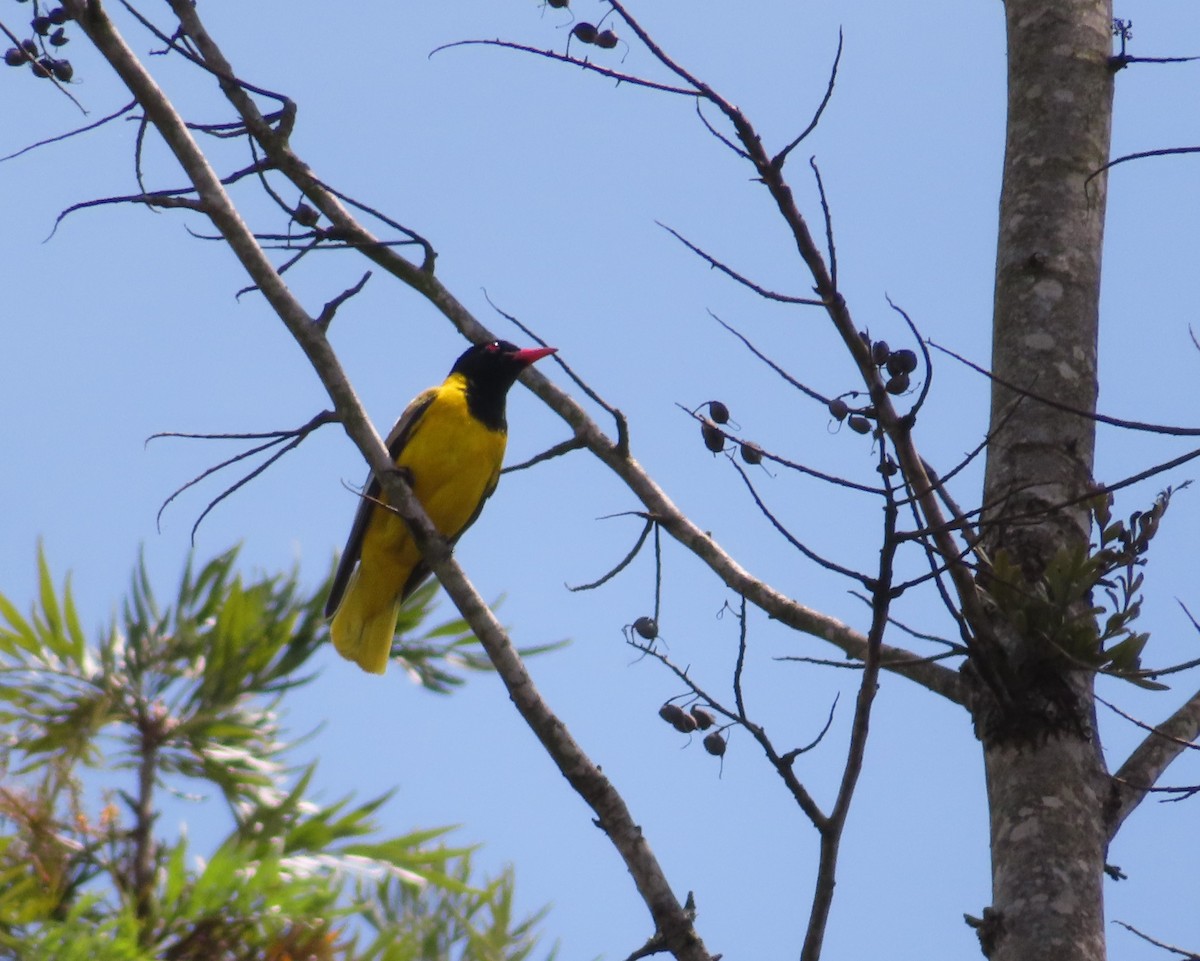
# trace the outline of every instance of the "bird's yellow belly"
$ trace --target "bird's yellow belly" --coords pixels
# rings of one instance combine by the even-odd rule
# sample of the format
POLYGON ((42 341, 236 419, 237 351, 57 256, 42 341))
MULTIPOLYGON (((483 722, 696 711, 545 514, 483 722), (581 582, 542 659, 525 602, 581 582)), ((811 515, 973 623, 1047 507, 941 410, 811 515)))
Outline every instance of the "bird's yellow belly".
MULTIPOLYGON (((495 485, 506 446, 505 432, 487 430, 470 416, 463 394, 440 400, 427 411, 418 429, 401 452, 397 465, 409 472, 413 491, 435 527, 444 536, 452 539, 458 536, 476 513, 482 501, 495 485)), ((381 561, 399 572, 408 570, 419 561, 419 554, 402 519, 398 515, 377 508, 362 545, 363 563, 381 561)))

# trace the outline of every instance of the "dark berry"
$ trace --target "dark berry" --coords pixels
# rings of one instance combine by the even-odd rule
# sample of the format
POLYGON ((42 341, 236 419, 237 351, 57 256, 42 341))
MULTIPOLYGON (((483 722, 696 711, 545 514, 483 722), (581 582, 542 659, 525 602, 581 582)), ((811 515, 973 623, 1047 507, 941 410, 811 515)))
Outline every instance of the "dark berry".
POLYGON ((632 626, 634 631, 643 638, 649 640, 655 639, 658 635, 658 625, 654 618, 647 616, 643 616, 636 619, 632 626))
POLYGON ((697 723, 690 715, 677 705, 670 703, 666 703, 659 709, 659 717, 671 724, 674 728, 682 733, 690 733, 696 729, 697 723))
POLYGON ((665 703, 658 712, 660 717, 665 721, 675 726, 678 717, 679 718, 687 715, 678 705, 671 703, 665 703))
POLYGON ((754 465, 762 464, 763 456, 762 449, 756 444, 752 442, 742 442, 740 450, 742 458, 747 464, 754 465))
POLYGON ((672 723, 673 727, 681 733, 689 734, 693 732, 697 729, 698 725, 697 721, 688 713, 681 711, 679 715, 675 717, 672 723))
POLYGON ((594 44, 598 35, 598 30, 593 24, 585 22, 580 22, 574 26, 571 32, 580 42, 587 44, 594 44))
POLYGON ((725 436, 718 427, 707 419, 702 422, 702 437, 707 448, 714 453, 719 453, 724 450, 725 444, 725 436))
POLYGON ((295 209, 293 216, 294 220, 301 225, 307 227, 313 227, 319 222, 319 213, 312 207, 304 203, 299 203, 295 209))

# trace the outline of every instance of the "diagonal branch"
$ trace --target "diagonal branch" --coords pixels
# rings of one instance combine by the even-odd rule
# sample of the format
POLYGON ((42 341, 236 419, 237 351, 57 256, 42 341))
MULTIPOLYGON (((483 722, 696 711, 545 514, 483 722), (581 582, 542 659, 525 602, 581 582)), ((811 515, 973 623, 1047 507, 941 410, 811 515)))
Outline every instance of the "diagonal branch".
POLYGON ((1106 817, 1109 842, 1115 837, 1125 820, 1144 799, 1167 768, 1200 733, 1200 691, 1197 691, 1165 721, 1157 726, 1129 756, 1113 776, 1106 817))
MULTIPOLYGON (((522 382, 565 421, 599 460, 615 473, 670 535, 704 562, 729 588, 787 626, 822 638, 852 657, 865 661, 867 638, 840 621, 791 599, 748 572, 720 547, 710 535, 686 516, 620 443, 607 436, 576 401, 534 369, 522 375, 522 382)), ((222 89, 277 170, 285 174, 334 225, 363 244, 362 254, 422 295, 473 343, 485 342, 496 338, 434 275, 430 258, 420 268, 378 243, 292 150, 286 139, 267 123, 253 101, 237 83, 221 79, 222 89)), ((218 77, 232 76, 232 68, 202 26, 195 8, 184 0, 169 0, 175 12, 218 77)), ((961 703, 963 694, 958 673, 933 663, 904 669, 904 675, 939 693, 961 703)))
MULTIPOLYGON (((210 218, 305 353, 330 396, 348 434, 363 453, 389 499, 409 523, 428 562, 484 646, 517 707, 571 785, 593 808, 600 824, 622 856, 663 938, 679 961, 708 961, 709 956, 684 907, 680 905, 641 831, 614 787, 580 748, 540 696, 507 634, 451 556, 449 545, 438 535, 392 464, 385 445, 366 416, 324 334, 292 294, 259 247, 178 113, 125 43, 97 0, 64 0, 74 18, 138 100, 194 184, 210 218)), ((172 7, 207 60, 214 49, 199 23, 189 0, 172 0, 172 7)), ((219 69, 231 75, 223 58, 219 69)))

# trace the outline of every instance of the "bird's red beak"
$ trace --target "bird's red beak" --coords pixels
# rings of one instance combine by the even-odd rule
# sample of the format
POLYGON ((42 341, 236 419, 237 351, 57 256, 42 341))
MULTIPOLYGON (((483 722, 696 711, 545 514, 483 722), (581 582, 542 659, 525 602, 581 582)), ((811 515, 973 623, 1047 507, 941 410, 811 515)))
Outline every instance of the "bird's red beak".
POLYGON ((542 347, 540 348, 530 348, 518 350, 514 356, 515 359, 525 365, 530 365, 544 357, 556 352, 558 348, 548 347, 542 347))

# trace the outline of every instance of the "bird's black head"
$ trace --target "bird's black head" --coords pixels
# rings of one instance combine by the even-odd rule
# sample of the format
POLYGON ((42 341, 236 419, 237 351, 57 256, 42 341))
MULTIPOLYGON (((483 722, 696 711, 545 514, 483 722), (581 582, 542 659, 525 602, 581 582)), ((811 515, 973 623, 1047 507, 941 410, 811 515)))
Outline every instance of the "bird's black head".
POLYGON ((521 349, 509 342, 500 340, 472 346, 459 357, 450 374, 460 374, 466 379, 468 404, 473 414, 492 429, 500 430, 505 428, 505 401, 507 393, 521 372, 532 363, 553 352, 556 348, 533 348, 521 349))

